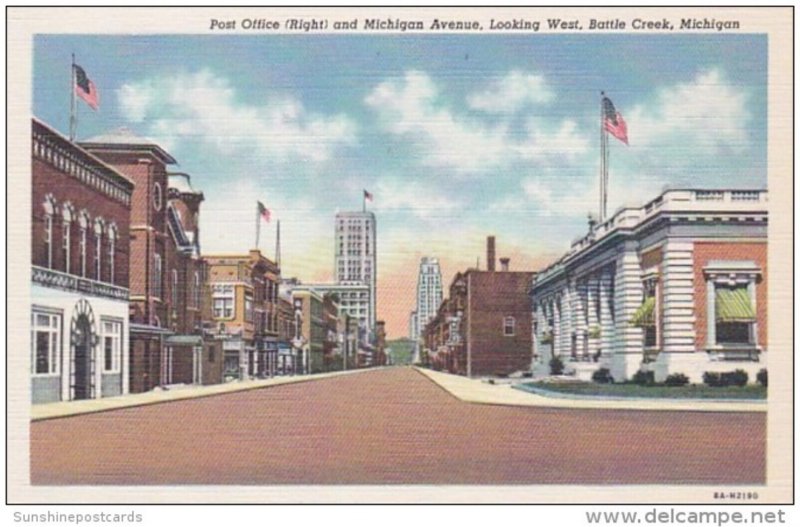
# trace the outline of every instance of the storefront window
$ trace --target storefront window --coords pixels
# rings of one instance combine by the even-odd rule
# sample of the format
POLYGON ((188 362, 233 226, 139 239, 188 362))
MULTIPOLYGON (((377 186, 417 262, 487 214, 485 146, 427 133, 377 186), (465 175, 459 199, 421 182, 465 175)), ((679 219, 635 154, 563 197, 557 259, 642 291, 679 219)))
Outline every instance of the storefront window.
POLYGON ((45 375, 58 374, 60 370, 59 366, 61 345, 60 331, 61 325, 61 315, 57 314, 43 313, 34 311, 32 315, 32 361, 33 373, 39 375, 45 375))

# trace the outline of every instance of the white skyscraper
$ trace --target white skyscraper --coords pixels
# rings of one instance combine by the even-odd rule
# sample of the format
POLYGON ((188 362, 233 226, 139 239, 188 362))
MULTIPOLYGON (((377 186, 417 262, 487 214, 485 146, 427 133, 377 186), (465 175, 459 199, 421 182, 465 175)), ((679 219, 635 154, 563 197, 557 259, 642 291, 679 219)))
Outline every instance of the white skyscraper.
POLYGON ((336 214, 335 223, 335 265, 334 274, 337 285, 351 285, 362 284, 368 286, 368 304, 363 306, 370 334, 374 334, 376 323, 376 281, 377 271, 376 248, 376 222, 375 215, 371 212, 341 212, 336 214))
POLYGON ((411 339, 417 341, 420 337, 422 332, 427 324, 436 314, 442 301, 443 296, 441 272, 438 258, 423 257, 420 262, 417 287, 416 308, 413 322, 411 324, 411 339))

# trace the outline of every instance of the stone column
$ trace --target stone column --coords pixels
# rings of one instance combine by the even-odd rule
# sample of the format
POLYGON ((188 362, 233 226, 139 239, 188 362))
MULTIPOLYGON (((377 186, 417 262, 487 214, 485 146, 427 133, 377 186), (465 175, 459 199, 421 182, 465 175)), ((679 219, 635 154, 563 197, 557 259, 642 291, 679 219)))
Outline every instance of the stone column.
POLYGON ((628 379, 639 369, 643 356, 643 334, 641 329, 629 323, 642 302, 643 296, 643 287, 641 279, 641 267, 638 254, 638 243, 634 241, 628 241, 621 246, 616 262, 615 291, 615 315, 616 329, 612 344, 614 352, 611 358, 611 374, 617 382, 628 379))
MULTIPOLYGON (((689 242, 668 241, 664 248, 664 256, 660 286, 662 314, 662 322, 661 347, 663 353, 691 353, 695 351, 695 336, 694 325, 695 321, 694 308, 693 243, 689 242)), ((709 301, 715 301, 713 295, 709 301)))
POLYGON ((596 277, 592 277, 588 280, 587 287, 587 296, 588 300, 587 305, 588 309, 587 318, 587 330, 590 334, 588 341, 588 347, 587 351, 588 357, 592 357, 596 354, 600 344, 599 337, 591 337, 592 329, 599 328, 600 322, 598 315, 598 301, 599 303, 598 290, 599 281, 596 277))
POLYGON ((612 316, 611 307, 609 303, 611 298, 613 298, 614 292, 611 287, 612 282, 611 269, 607 268, 602 271, 600 279, 600 319, 599 323, 601 332, 599 347, 601 354, 600 361, 606 363, 612 353, 612 344, 614 339, 615 329, 615 322, 612 316))
POLYGON ((584 305, 584 301, 587 297, 587 290, 585 282, 576 282, 574 298, 575 314, 574 318, 575 322, 573 329, 576 340, 576 353, 580 358, 584 353, 583 341, 587 331, 587 314, 584 305))
POLYGON ((563 355, 570 356, 571 352, 571 341, 573 318, 572 292, 571 291, 568 283, 566 283, 561 294, 562 315, 561 328, 561 347, 563 355))

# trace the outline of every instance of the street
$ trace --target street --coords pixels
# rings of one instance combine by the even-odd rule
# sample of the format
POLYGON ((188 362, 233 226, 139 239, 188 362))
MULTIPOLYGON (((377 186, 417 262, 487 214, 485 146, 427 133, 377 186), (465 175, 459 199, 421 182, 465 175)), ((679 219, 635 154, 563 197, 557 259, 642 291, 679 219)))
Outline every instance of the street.
POLYGON ((766 413, 663 412, 534 408, 471 404, 460 401, 411 367, 396 367, 300 383, 31 423, 31 481, 33 485, 302 484, 763 484, 765 480, 766 413))

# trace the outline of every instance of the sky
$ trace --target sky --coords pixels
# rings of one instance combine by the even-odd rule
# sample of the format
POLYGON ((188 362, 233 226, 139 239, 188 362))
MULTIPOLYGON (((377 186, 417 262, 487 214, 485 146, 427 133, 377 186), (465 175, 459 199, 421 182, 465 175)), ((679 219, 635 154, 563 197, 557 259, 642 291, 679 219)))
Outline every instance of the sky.
POLYGON ((273 222, 262 227, 260 247, 269 257, 275 254, 275 219, 280 219, 283 274, 308 282, 333 280, 334 213, 361 209, 363 188, 375 196, 367 206, 377 215, 378 317, 386 320, 389 339, 407 336, 420 257, 440 257, 446 288, 455 272, 485 262, 485 236, 496 235, 498 256, 510 256, 512 270, 537 270, 562 254, 573 239, 585 233, 588 212, 598 212, 600 90, 604 90, 628 124, 629 147, 611 138, 609 211, 650 200, 667 187, 766 187, 767 39, 762 35, 402 35, 139 36, 37 35, 34 41, 33 114, 62 132, 68 132, 71 52, 97 87, 102 103, 97 113, 79 102, 78 141, 124 126, 158 143, 179 161, 173 169, 191 174, 193 185, 204 192, 200 237, 203 253, 246 252, 255 244, 256 199, 271 209, 273 222))

